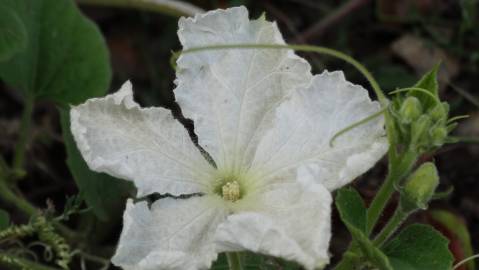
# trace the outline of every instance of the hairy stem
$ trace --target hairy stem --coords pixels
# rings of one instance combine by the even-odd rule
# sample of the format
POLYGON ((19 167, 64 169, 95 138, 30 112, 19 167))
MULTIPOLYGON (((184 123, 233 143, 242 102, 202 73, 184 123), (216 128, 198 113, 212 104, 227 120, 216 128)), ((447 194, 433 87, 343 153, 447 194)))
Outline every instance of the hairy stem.
POLYGON ((397 173, 390 170, 383 184, 380 188, 370 205, 367 212, 367 231, 368 235, 371 233, 380 216, 386 205, 389 200, 394 192, 394 184, 398 178, 397 173))
POLYGON ((236 252, 227 252, 226 254, 229 267, 230 270, 242 270, 243 268, 241 262, 240 254, 236 252))
POLYGON ((371 203, 368 209, 367 229, 367 233, 370 234, 374 228, 374 226, 377 222, 381 214, 395 190, 395 185, 399 183, 405 176, 407 176, 412 169, 417 159, 416 153, 412 151, 407 151, 397 159, 390 161, 390 166, 388 175, 385 181, 371 203))
POLYGON ((379 247, 383 245, 390 237, 399 227, 409 215, 410 213, 403 211, 403 209, 399 206, 398 206, 395 212, 388 222, 382 230, 373 241, 374 245, 379 247))
MULTIPOLYGON (((395 191, 395 185, 399 183, 405 176, 407 176, 412 169, 417 159, 416 153, 412 151, 407 151, 403 154, 397 157, 396 156, 395 149, 390 148, 389 153, 389 166, 388 175, 370 205, 367 212, 367 235, 371 234, 378 220, 387 204, 395 191)), ((340 262, 336 265, 335 270, 345 270, 350 269, 356 264, 353 261, 354 256, 344 256, 344 255, 340 262)), ((359 252, 359 249, 354 245, 350 245, 349 249, 344 254, 355 254, 359 252)))
POLYGON ((334 270, 348 270, 357 269, 358 262, 359 256, 355 253, 357 252, 355 251, 359 249, 356 245, 351 245, 349 249, 345 252, 344 251, 343 256, 339 263, 334 267, 334 270))

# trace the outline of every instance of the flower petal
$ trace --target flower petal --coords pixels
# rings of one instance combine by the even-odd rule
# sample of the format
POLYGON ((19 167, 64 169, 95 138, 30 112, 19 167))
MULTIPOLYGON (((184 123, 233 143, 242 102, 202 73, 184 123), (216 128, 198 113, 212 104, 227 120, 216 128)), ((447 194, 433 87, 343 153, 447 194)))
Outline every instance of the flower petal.
MULTIPOLYGON (((264 128, 271 121, 276 106, 285 96, 300 86, 308 84, 311 77, 309 64, 303 59, 295 55, 292 50, 262 49, 222 49, 184 54, 178 60, 178 68, 175 93, 176 98, 185 116, 193 120, 200 145, 212 156, 219 168, 238 169, 249 165, 264 128)), ((190 18, 180 20, 178 34, 184 49, 195 47, 212 45, 265 43, 270 44, 285 44, 275 23, 268 22, 263 18, 251 21, 248 18, 248 10, 242 6, 225 10, 216 10, 190 18)))
POLYGON ((244 210, 227 218, 226 222, 219 225, 215 238, 220 250, 225 251, 236 251, 247 250, 268 255, 279 257, 302 264, 307 269, 315 269, 323 266, 329 262, 328 249, 331 233, 331 226, 330 213, 332 199, 330 193, 323 185, 315 183, 313 176, 307 170, 301 169, 297 171, 297 180, 285 182, 278 184, 269 185, 267 190, 263 190, 257 194, 256 206, 249 210, 244 210))
POLYGON ((71 129, 78 147, 83 157, 91 169, 98 172, 104 172, 116 177, 134 181, 138 189, 139 196, 150 194, 155 192, 164 193, 170 193, 175 195, 195 193, 205 190, 213 168, 206 160, 191 140, 185 128, 177 121, 173 117, 169 111, 163 108, 142 108, 134 102, 131 84, 127 81, 117 93, 101 98, 91 99, 84 103, 71 109, 71 129))
POLYGON ((219 223, 224 221, 226 213, 221 208, 215 207, 216 203, 213 198, 204 196, 185 199, 164 198, 157 201, 149 209, 146 202, 141 202, 134 204, 132 200, 128 201, 126 210, 124 214, 124 225, 117 251, 112 260, 114 264, 125 269, 147 270, 168 269, 186 270, 207 269, 217 257, 215 245, 213 241, 214 233, 219 223))
POLYGON ((384 155, 388 147, 384 129, 384 120, 382 116, 378 117, 343 134, 335 139, 334 144, 330 145, 331 138, 341 130, 379 111, 380 107, 379 103, 371 101, 366 90, 359 86, 346 81, 342 72, 325 72, 320 75, 315 76, 309 86, 296 92, 291 98, 280 105, 277 110, 274 125, 261 140, 253 162, 254 171, 262 171, 259 177, 263 179, 272 179, 276 175, 288 170, 297 168, 302 165, 308 167, 329 190, 334 190, 348 183, 369 169, 384 155))

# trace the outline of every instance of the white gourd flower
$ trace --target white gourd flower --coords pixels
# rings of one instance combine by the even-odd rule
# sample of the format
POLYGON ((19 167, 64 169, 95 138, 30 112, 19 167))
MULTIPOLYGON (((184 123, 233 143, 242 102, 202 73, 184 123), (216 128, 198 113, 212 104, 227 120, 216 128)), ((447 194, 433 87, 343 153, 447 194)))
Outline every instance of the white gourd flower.
MULTIPOLYGON (((329 262, 328 249, 331 232, 330 212, 332 199, 330 192, 348 183, 374 165, 387 150, 383 118, 379 117, 338 137, 332 147, 328 142, 338 131, 378 111, 379 103, 371 101, 366 90, 345 80, 342 72, 326 72, 313 76, 308 63, 288 49, 228 49, 205 51, 182 55, 178 60, 175 96, 185 117, 193 120, 199 144, 215 162, 209 162, 191 139, 183 125, 174 118, 169 110, 157 107, 143 108, 133 101, 132 85, 127 81, 119 91, 103 98, 93 98, 71 110, 71 128, 79 149, 91 169, 135 182, 140 197, 155 193, 173 195, 158 200, 150 206, 145 202, 128 201, 124 215, 124 226, 113 263, 126 269, 171 269, 188 270, 209 268, 219 253, 247 250, 298 262, 308 269, 320 268, 329 262), (186 194, 202 194, 193 196, 172 197, 186 194)), ((207 45, 256 43, 285 44, 276 24, 262 18, 249 21, 247 8, 238 7, 180 19, 178 35, 184 49, 207 45)))

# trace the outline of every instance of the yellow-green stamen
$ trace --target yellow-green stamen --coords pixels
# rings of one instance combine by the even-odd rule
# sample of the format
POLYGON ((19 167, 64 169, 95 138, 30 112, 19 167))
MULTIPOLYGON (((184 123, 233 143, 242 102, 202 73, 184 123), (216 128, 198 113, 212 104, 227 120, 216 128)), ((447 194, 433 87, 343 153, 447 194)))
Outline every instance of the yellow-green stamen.
POLYGON ((241 196, 240 191, 240 186, 238 182, 236 181, 231 181, 233 182, 228 182, 222 186, 222 195, 225 200, 234 202, 240 199, 241 196))

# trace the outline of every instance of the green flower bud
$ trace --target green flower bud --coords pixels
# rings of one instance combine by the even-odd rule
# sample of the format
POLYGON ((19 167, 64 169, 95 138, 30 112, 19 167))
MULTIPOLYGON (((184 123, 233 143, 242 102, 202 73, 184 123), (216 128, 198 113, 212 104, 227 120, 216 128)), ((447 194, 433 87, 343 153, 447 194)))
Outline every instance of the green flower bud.
POLYGON ((411 211, 419 208, 422 209, 426 209, 428 203, 432 197, 439 183, 439 177, 436 168, 434 164, 430 162, 426 162, 419 167, 406 181, 402 194, 401 201, 401 207, 406 211, 411 211))
POLYGON ((448 134, 448 131, 446 127, 440 126, 436 126, 429 131, 431 140, 433 145, 437 147, 442 146, 448 134))
POLYGON ((445 102, 444 102, 440 104, 436 104, 429 112, 429 114, 434 122, 443 120, 443 121, 447 120, 447 118, 449 111, 449 105, 445 102))
POLYGON ((417 120, 412 123, 411 128, 411 144, 414 145, 419 145, 423 140, 425 136, 426 138, 427 132, 430 128, 432 124, 432 122, 429 116, 427 115, 421 115, 417 120))
POLYGON ((418 118, 422 113, 422 107, 420 102, 416 97, 410 96, 405 99, 402 104, 400 108, 399 113, 402 122, 408 124, 412 122, 418 118))

